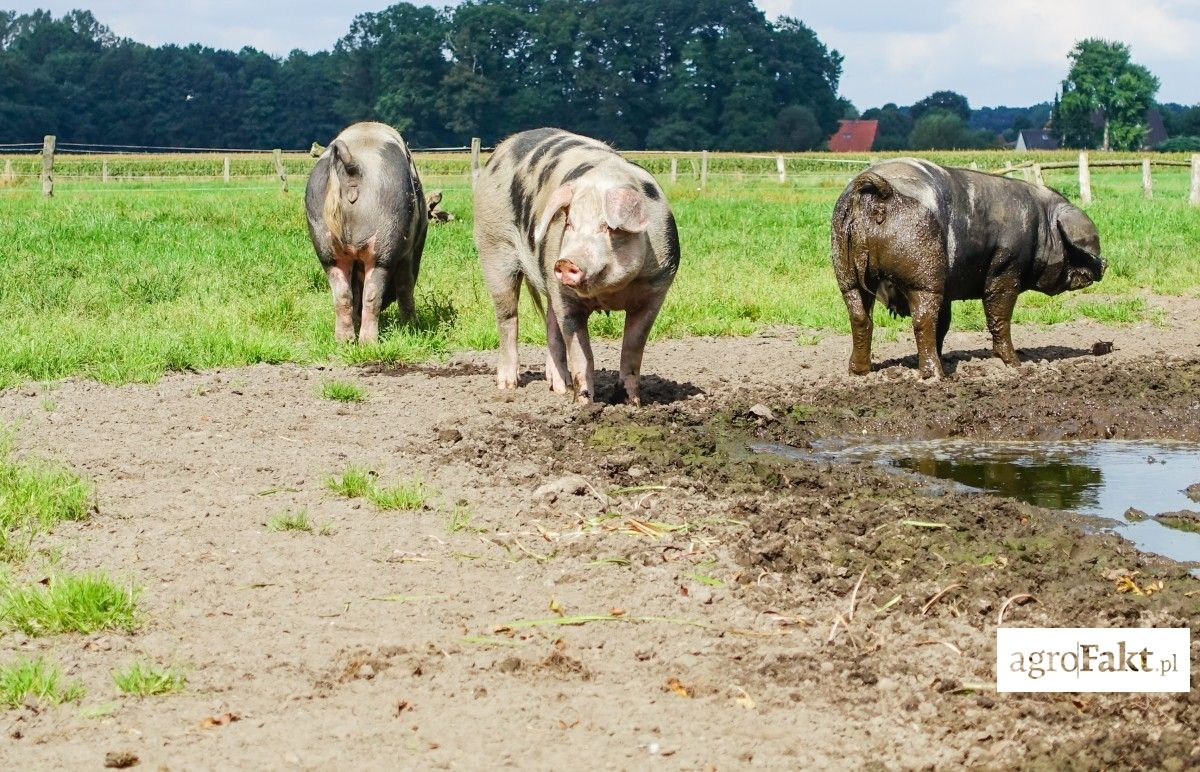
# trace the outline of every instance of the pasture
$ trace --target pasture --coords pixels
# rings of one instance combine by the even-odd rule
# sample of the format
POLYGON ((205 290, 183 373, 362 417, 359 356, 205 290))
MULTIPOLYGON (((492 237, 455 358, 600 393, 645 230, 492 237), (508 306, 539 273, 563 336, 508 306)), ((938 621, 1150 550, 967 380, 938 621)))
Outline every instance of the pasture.
MULTIPOLYGON (((0 386, 79 375, 109 383, 151 382, 164 373, 268 362, 408 363, 435 360, 459 351, 494 349, 497 340, 490 300, 482 285, 471 236, 471 205, 465 157, 418 157, 427 190, 445 189, 443 206, 457 221, 431 228, 418 289, 419 320, 412 326, 397 325, 394 309, 387 317, 380 345, 335 347, 327 283, 308 242, 302 208, 304 175, 312 159, 289 158, 290 194, 271 186, 266 164, 238 158, 229 184, 193 176, 219 168, 220 160, 185 156, 111 161, 113 183, 99 184, 98 160, 60 157, 56 197, 43 201, 28 176, 0 191, 0 242, 5 244, 6 283, 0 289, 0 386)), ((854 171, 797 160, 785 185, 772 178, 773 160, 719 156, 712 161, 708 190, 700 191, 685 158, 679 183, 666 187, 680 226, 684 263, 653 333, 654 338, 746 335, 775 326, 846 332, 849 324, 829 266, 829 219, 834 201, 854 171)), ((1084 293, 1051 298, 1026 293, 1018 305, 1015 322, 1049 324, 1081 318, 1128 323, 1146 317, 1145 293, 1195 295, 1200 287, 1192 256, 1200 243, 1200 222, 1186 202, 1187 172, 1173 169, 1156 174, 1156 198, 1142 200, 1138 172, 1096 171, 1096 201, 1088 210, 1098 225, 1110 270, 1103 283, 1084 293)), ((934 160, 995 169, 1010 157, 992 153, 937 154, 934 160)), ((958 329, 982 330, 982 308, 973 301, 955 310, 958 329)), ((522 341, 544 342, 544 331, 528 302, 522 313, 522 341)), ((593 317, 593 335, 619 336, 621 315, 593 317)), ((877 309, 878 334, 891 338, 908 325, 877 309)), ((1079 194, 1070 172, 1047 173, 1047 182, 1071 197, 1079 194)), ((644 155, 637 159, 665 180, 668 166, 664 156, 644 155)), ((27 158, 15 166, 20 174, 33 173, 27 158)))
MULTIPOLYGON (((474 252, 466 158, 419 157, 427 190, 442 189, 455 222, 431 227, 412 326, 389 314, 378 346, 334 345, 329 291, 305 233, 301 193, 310 158, 288 158, 290 193, 281 194, 266 162, 239 159, 232 182, 211 179, 220 158, 110 159, 110 182, 99 180, 96 158, 61 158, 55 198, 42 200, 26 167, 0 191, 0 427, 0 690, 0 767, 299 768, 537 767, 696 768, 835 768, 852 761, 890 766, 1058 767, 1086 752, 1113 764, 1181 768, 1195 758, 1200 706, 1185 694, 1141 697, 1133 722, 1127 695, 996 694, 993 669, 997 626, 1188 626, 1200 613, 1200 583, 1186 565, 1144 553, 1093 520, 1006 497, 927 483, 876 464, 802 455, 814 446, 932 438, 1079 441, 1154 439, 1199 448, 1200 211, 1186 205, 1186 172, 1155 174, 1155 199, 1142 199, 1139 173, 1096 171, 1092 206, 1110 268, 1103 282, 1079 294, 1021 297, 1013 336, 1027 363, 1016 371, 991 358, 978 302, 960 304, 947 345, 949 379, 918 383, 909 323, 877 312, 876 373, 855 380, 845 375, 849 325, 829 265, 829 211, 852 171, 793 158, 783 185, 770 158, 714 158, 702 192, 686 158, 668 192, 680 225, 684 261, 646 353, 642 409, 612 404, 621 315, 592 317, 601 402, 578 409, 541 381, 543 331, 532 306, 522 309, 522 388, 502 394, 493 385, 495 325, 474 252), (801 455, 750 451, 764 441, 801 455)), ((1011 156, 938 153, 937 160, 996 168, 1011 156)), ((668 156, 638 157, 665 181, 668 156)), ((1055 172, 1046 181, 1075 196, 1071 174, 1055 172)))

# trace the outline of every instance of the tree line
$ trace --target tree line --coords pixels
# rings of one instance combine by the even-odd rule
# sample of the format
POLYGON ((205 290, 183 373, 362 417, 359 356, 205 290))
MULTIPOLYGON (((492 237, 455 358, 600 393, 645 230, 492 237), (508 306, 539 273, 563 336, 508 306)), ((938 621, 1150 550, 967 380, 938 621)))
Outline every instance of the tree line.
MULTIPOLYGON (((606 140, 618 147, 757 151, 822 149, 842 118, 860 117, 855 107, 837 95, 843 56, 825 46, 803 22, 786 16, 770 22, 751 0, 471 0, 444 10, 404 3, 358 16, 330 52, 294 51, 281 59, 246 46, 236 53, 195 45, 154 47, 116 36, 88 11, 73 11, 57 19, 44 10, 25 14, 0 11, 0 143, 30 142, 49 132, 66 142, 153 146, 307 148, 312 141, 325 143, 343 127, 357 120, 382 120, 400 129, 414 147, 459 146, 475 135, 489 145, 518 130, 551 124, 606 140)), ((862 118, 879 120, 875 150, 1001 147, 1023 129, 1048 127, 1067 147, 1140 148, 1145 108, 1153 104, 1159 81, 1132 60, 1127 45, 1084 39, 1069 53, 1070 70, 1052 104, 972 109, 964 95, 940 90, 908 107, 891 103, 863 111, 862 118)), ((1173 149, 1200 149, 1200 107, 1162 109, 1173 149)))
POLYGON ((249 47, 231 53, 197 45, 152 47, 116 36, 88 11, 73 11, 58 19, 44 11, 22 14, 0 11, 0 142, 23 142, 50 132, 69 142, 145 145, 306 148, 313 141, 325 142, 354 120, 378 119, 399 128, 415 147, 459 145, 476 135, 490 145, 511 132, 550 124, 602 138, 624 148, 667 147, 680 149, 803 150, 821 147, 847 108, 837 95, 842 59, 800 21, 786 17, 770 22, 751 0, 470 0, 443 10, 403 3, 359 16, 331 51, 275 58, 249 47))

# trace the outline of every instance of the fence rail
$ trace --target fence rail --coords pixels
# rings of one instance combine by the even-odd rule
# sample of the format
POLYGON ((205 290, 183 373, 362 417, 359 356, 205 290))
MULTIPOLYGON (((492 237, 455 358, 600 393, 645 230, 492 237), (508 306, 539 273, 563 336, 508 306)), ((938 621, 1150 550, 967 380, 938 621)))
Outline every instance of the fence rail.
MULTIPOLYGON (((289 183, 306 179, 314 162, 312 152, 253 149, 59 142, 49 134, 40 142, 0 144, 0 157, 5 157, 0 192, 17 189, 19 181, 39 179, 44 197, 53 196, 56 180, 100 183, 86 190, 115 190, 115 183, 166 181, 238 183, 236 190, 289 189, 289 183), (274 186, 246 186, 250 181, 273 182, 274 186)), ((781 185, 790 180, 816 178, 817 184, 826 185, 882 159, 877 155, 848 156, 810 153, 767 154, 761 153, 711 153, 707 151, 643 151, 622 153, 673 184, 691 178, 705 191, 711 180, 776 179, 781 185)), ((988 173, 1005 176, 1020 172, 1028 182, 1045 186, 1044 172, 1078 169, 1080 198, 1086 205, 1093 200, 1091 169, 1142 167, 1143 195, 1153 197, 1153 168, 1191 168, 1191 177, 1187 197, 1192 204, 1200 207, 1200 155, 1184 157, 1134 156, 1091 160, 1086 150, 1076 160, 1056 160, 1062 154, 1037 154, 1042 160, 1007 161, 1002 168, 987 168, 988 173)), ((491 148, 484 148, 477 137, 466 147, 413 148, 427 182, 437 179, 471 188, 491 148)), ((970 168, 999 164, 999 151, 959 155, 958 165, 971 156, 970 168)))

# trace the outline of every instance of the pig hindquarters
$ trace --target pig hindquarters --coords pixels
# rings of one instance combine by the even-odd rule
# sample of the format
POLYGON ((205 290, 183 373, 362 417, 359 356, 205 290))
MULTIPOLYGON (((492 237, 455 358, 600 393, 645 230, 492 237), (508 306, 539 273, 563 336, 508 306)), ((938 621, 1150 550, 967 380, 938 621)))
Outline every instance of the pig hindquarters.
POLYGON ((408 149, 400 134, 385 124, 366 122, 352 125, 339 134, 320 157, 309 178, 305 198, 309 234, 328 279, 335 307, 335 339, 339 342, 354 341, 357 326, 359 342, 378 342, 379 314, 396 298, 406 321, 414 317, 413 293, 426 237, 427 210, 419 176, 408 149))
POLYGON ((552 390, 564 394, 570 384, 580 404, 595 398, 594 370, 587 323, 592 311, 626 311, 619 378, 629 403, 640 404, 639 377, 647 337, 677 270, 680 254, 676 223, 660 187, 648 172, 629 162, 602 142, 555 129, 537 129, 516 134, 499 145, 481 174, 475 189, 475 237, 487 285, 494 300, 500 337, 497 379, 500 389, 515 388, 517 381, 518 299, 522 280, 529 286, 540 309, 542 295, 549 301, 545 310, 548 348, 545 374, 552 390))

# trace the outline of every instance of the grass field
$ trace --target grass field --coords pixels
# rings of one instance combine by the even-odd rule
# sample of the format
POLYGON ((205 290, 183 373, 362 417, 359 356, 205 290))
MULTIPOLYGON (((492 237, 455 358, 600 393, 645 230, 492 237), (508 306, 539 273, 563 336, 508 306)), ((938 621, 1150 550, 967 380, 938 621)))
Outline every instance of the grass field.
MULTIPOLYGON (((120 181, 101 187, 96 179, 62 176, 54 199, 43 200, 29 183, 0 187, 0 239, 5 280, 0 287, 0 386, 79 375, 107 382, 153 381, 165 372, 264 362, 340 360, 347 363, 421 361, 465 349, 489 349, 498 343, 489 296, 484 290, 471 237, 470 194, 460 159, 425 159, 427 189, 444 188, 443 206, 459 220, 431 228, 418 289, 419 320, 411 326, 398 325, 394 310, 386 316, 381 344, 339 347, 333 343, 333 316, 326 281, 307 239, 302 208, 303 177, 293 180, 291 193, 282 194, 263 177, 225 183, 193 180, 164 161, 157 173, 179 173, 178 179, 120 181)), ((834 200, 857 167, 820 171, 797 159, 785 185, 766 176, 774 161, 747 157, 745 163, 714 163, 708 191, 698 191, 687 162, 680 162, 681 182, 666 187, 680 226, 684 257, 679 276, 656 326, 654 336, 743 335, 777 324, 846 331, 849 324, 829 264, 829 219, 834 200)), ((1092 174, 1096 201, 1088 210, 1098 225, 1111 270, 1103 283, 1084 293, 1051 298, 1029 293, 1018 303, 1017 322, 1049 323, 1087 316, 1107 322, 1130 322, 1145 316, 1144 293, 1196 295, 1200 287, 1193 256, 1200 245, 1200 211, 1186 205, 1186 169, 1155 171, 1156 198, 1141 199, 1140 172, 1097 170, 1092 174)), ((993 168, 1012 155, 942 154, 935 160, 993 168)), ((956 326, 982 329, 982 308, 974 301, 956 308, 956 326)), ((522 340, 542 343, 545 335, 531 305, 523 311, 522 340)), ((593 335, 619 336, 623 315, 593 318, 593 335)), ((1079 191, 1072 172, 1047 173, 1047 182, 1072 197, 1079 191)), ((877 313, 882 335, 909 323, 877 313)), ((656 172, 667 156, 642 158, 656 172)), ((303 159, 293 156, 288 170, 305 171, 303 159)))

